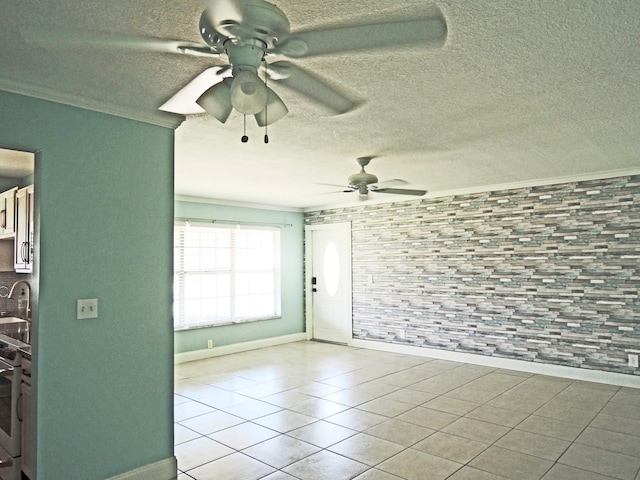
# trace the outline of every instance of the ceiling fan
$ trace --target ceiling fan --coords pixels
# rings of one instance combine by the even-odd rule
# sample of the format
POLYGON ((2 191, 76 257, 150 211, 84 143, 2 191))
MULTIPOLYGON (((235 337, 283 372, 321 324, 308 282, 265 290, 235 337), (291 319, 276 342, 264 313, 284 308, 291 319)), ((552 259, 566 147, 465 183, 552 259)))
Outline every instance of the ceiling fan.
POLYGON ((334 114, 345 113, 355 108, 359 102, 320 77, 282 58, 302 58, 363 50, 374 50, 416 44, 439 46, 447 39, 447 24, 441 11, 433 4, 423 16, 389 18, 382 22, 357 22, 344 25, 314 28, 291 33, 289 21, 285 13, 276 6, 263 0, 209 0, 200 20, 199 31, 207 46, 191 43, 173 44, 176 52, 200 56, 227 57, 228 64, 209 68, 197 76, 160 107, 160 110, 187 115, 207 112, 224 124, 234 109, 244 115, 254 115, 258 125, 265 126, 280 120, 288 113, 288 109, 277 93, 267 85, 271 81, 297 92, 326 107, 334 114))
POLYGON ((367 200, 369 192, 394 194, 399 195, 403 195, 422 196, 428 192, 423 190, 408 189, 388 187, 383 185, 389 185, 406 184, 407 182, 403 180, 397 179, 381 182, 378 181, 378 177, 365 171, 365 166, 369 165, 370 161, 375 157, 369 156, 367 157, 360 157, 355 160, 361 168, 359 172, 348 177, 348 186, 343 187, 342 192, 349 193, 357 191, 360 200, 367 200))

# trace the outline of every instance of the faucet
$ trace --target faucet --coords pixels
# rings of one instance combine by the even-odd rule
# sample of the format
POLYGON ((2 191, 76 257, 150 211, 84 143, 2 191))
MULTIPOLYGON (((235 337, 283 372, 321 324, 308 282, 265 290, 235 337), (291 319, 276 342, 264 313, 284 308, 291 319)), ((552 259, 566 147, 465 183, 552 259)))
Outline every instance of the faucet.
POLYGON ((31 321, 30 316, 31 312, 30 308, 31 302, 31 286, 29 282, 25 280, 18 280, 13 284, 7 298, 12 298, 13 300, 16 288, 20 283, 27 287, 27 295, 26 314, 26 318, 27 326, 25 334, 26 339, 25 343, 30 344, 30 333, 31 321))

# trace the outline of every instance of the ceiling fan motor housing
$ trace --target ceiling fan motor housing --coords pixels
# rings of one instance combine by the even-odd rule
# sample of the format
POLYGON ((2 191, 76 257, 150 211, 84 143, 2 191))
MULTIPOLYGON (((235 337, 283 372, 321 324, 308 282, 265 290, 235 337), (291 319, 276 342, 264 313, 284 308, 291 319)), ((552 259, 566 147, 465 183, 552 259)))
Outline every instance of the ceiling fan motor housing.
POLYGON ((290 24, 284 12, 274 5, 262 0, 246 0, 242 2, 220 2, 214 3, 203 12, 200 24, 200 31, 205 42, 216 49, 221 35, 228 38, 249 39, 256 39, 263 43, 267 49, 274 49, 278 40, 290 32, 290 24))
POLYGON ((359 173, 351 175, 348 179, 349 185, 357 187, 363 186, 365 187, 371 184, 377 183, 379 179, 375 175, 367 173, 363 169, 359 173))

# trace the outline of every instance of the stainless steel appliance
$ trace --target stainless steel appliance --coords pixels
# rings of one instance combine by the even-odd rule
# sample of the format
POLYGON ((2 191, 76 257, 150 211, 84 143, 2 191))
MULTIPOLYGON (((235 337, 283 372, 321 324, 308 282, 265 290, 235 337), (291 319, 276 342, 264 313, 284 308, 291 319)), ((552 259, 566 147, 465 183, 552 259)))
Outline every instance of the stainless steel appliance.
POLYGON ((0 480, 20 480, 21 476, 21 421, 19 414, 22 386, 22 370, 21 363, 23 354, 21 349, 29 346, 22 342, 6 335, 0 333, 0 480))

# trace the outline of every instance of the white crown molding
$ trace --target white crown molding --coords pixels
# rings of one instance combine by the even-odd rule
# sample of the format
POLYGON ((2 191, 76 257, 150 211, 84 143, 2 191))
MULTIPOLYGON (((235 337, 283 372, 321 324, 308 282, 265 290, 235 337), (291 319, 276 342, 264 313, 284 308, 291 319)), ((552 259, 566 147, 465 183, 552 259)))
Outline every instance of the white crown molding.
POLYGON ((140 110, 101 102, 78 95, 58 92, 46 87, 4 79, 0 79, 0 90, 4 90, 9 92, 79 108, 107 114, 154 125, 167 128, 175 129, 184 121, 183 117, 160 111, 150 112, 140 110))
POLYGON ((219 199, 199 197, 194 196, 176 195, 174 198, 175 201, 210 204, 236 207, 269 210, 283 211, 288 212, 301 213, 304 211, 302 208, 263 204, 253 203, 219 199))

